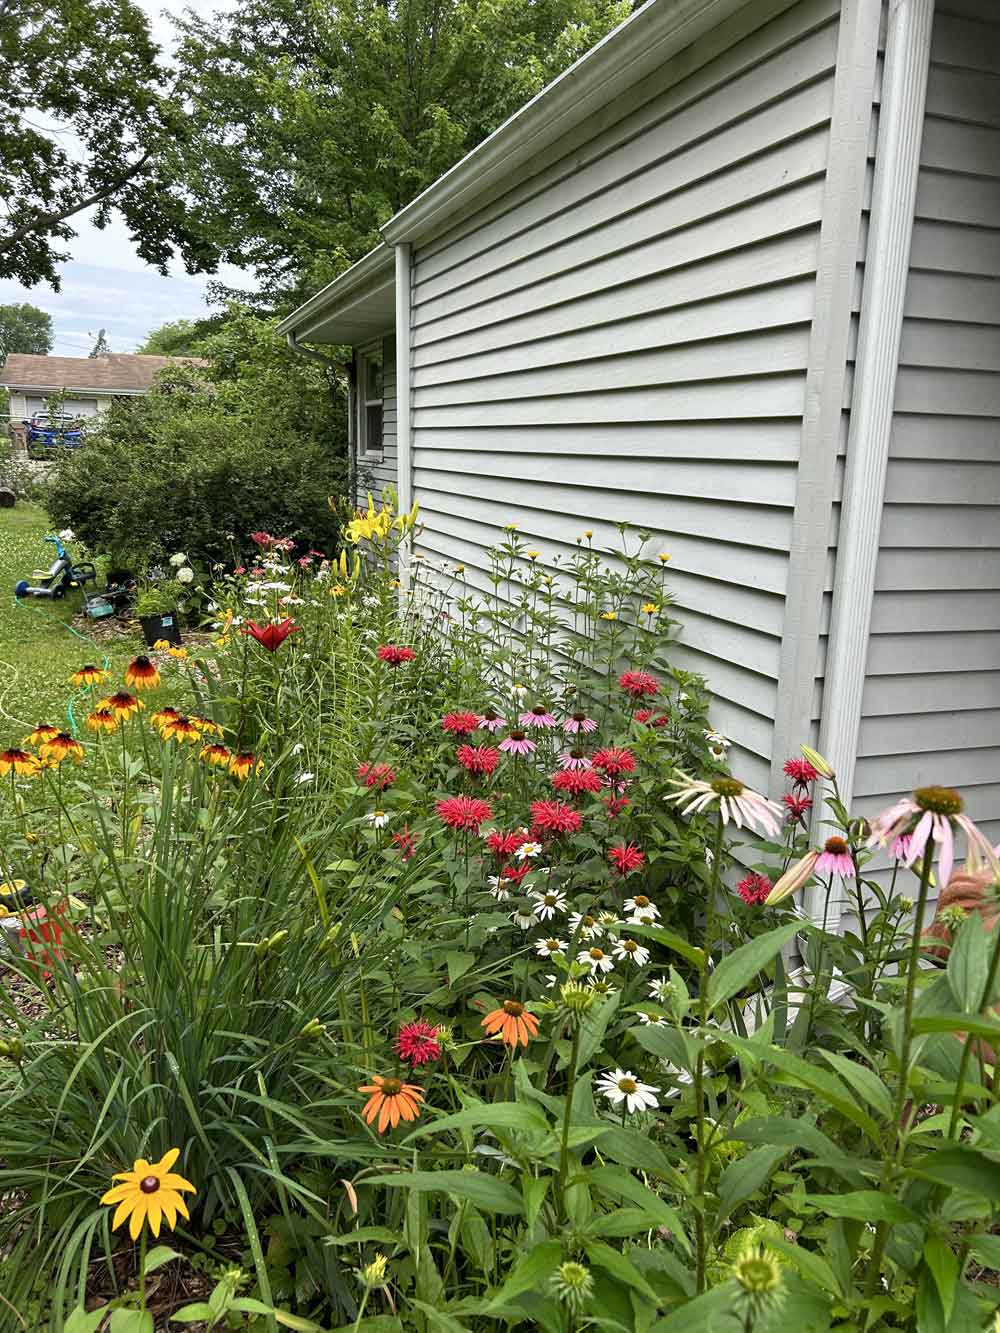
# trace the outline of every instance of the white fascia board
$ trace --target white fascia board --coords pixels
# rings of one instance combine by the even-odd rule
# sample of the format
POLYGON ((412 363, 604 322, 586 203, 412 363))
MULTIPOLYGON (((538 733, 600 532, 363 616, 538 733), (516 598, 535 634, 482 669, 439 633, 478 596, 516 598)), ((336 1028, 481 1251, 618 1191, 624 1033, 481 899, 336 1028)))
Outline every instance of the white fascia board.
POLYGON ((81 387, 60 385, 26 384, 16 384, 0 381, 0 387, 8 389, 12 393, 37 394, 57 394, 65 391, 71 397, 77 398, 83 396, 104 397, 147 396, 151 389, 137 389, 98 387, 81 387))
POLYGON ((370 284, 380 288, 394 281, 394 261, 391 247, 380 243, 338 277, 311 297, 278 324, 275 331, 279 334, 294 332, 300 337, 305 336, 304 331, 307 327, 313 327, 336 314, 362 288, 370 284), (387 282, 379 283, 379 277, 384 277, 387 282))

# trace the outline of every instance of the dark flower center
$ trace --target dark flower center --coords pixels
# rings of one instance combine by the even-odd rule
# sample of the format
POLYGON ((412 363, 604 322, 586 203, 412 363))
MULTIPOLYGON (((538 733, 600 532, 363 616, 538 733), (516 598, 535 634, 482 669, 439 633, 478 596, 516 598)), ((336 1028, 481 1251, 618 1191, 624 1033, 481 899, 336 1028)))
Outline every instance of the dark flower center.
POLYGON ((636 942, 630 939, 622 940, 622 949, 627 952, 631 953, 635 952, 638 946, 637 946, 636 942))
POLYGON ((634 902, 636 907, 643 908, 649 905, 650 901, 645 895, 635 895, 634 902))
POLYGON ((581 924, 586 928, 592 928, 595 924, 595 918, 590 915, 585 915, 582 919, 581 924))
POLYGON ((141 1180, 139 1188, 144 1194, 152 1194, 158 1191, 160 1187, 160 1179, 154 1175, 150 1175, 145 1177, 141 1180))
POLYGON ((544 706, 537 705, 532 708, 532 713, 537 716, 542 716, 546 714, 547 710, 544 706))
POLYGON ((742 794, 744 787, 742 783, 737 779, 726 777, 715 778, 711 783, 711 787, 715 793, 723 797, 736 797, 742 794))
POLYGON ((515 730, 510 732, 510 738, 517 741, 525 739, 526 733, 520 730, 515 730))
POLYGON ((597 947, 595 947, 590 949, 589 956, 596 961, 602 960, 605 956, 603 950, 597 947))
POLYGON ((577 722, 582 722, 586 720, 586 713, 581 711, 577 711, 572 714, 572 719, 577 722))
POLYGON ((521 1016, 524 1011, 524 1005, 514 1000, 505 1000, 503 1003, 503 1008, 506 1014, 516 1017, 521 1016))
POLYGON ((391 1097, 398 1095, 402 1088, 402 1083, 398 1080, 393 1078, 383 1079, 381 1086, 381 1091, 384 1096, 391 1097))
POLYGON ((848 845, 844 839, 836 836, 827 839, 824 845, 824 851, 836 855, 842 855, 848 853, 848 845))
POLYGON ((914 798, 918 806, 925 811, 949 816, 959 814, 963 811, 964 803, 958 792, 950 788, 935 786, 931 786, 918 789, 914 793, 914 798))

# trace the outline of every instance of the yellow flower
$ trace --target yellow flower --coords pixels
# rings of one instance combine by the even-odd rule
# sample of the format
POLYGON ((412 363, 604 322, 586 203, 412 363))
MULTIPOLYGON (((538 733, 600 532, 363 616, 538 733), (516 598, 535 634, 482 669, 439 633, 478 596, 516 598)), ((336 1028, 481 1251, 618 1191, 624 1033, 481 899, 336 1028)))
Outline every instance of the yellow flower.
POLYGON ((459 576, 465 572, 465 564, 459 564, 454 567, 454 573, 459 576))
POLYGON ((102 1196, 100 1203, 107 1205, 117 1205, 111 1228, 116 1229, 128 1219, 131 1239, 136 1240, 147 1220, 154 1238, 159 1235, 161 1220, 165 1220, 170 1229, 175 1228, 178 1212, 185 1218, 191 1217, 181 1192, 197 1193, 195 1187, 183 1177, 170 1172, 179 1155, 180 1149, 169 1149, 158 1163, 150 1163, 141 1158, 135 1161, 132 1170, 115 1174, 111 1180, 124 1182, 113 1186, 102 1196))
POLYGON ((527 557, 533 561, 539 557, 540 553, 536 550, 528 550, 526 553, 527 557))
POLYGON ((226 648, 229 642, 229 636, 224 635, 214 640, 215 647, 226 648))
POLYGON ((585 530, 584 534, 585 538, 590 539, 593 537, 593 530, 585 530))
POLYGON ((660 609, 658 605, 650 602, 648 602, 642 605, 642 612, 650 616, 655 615, 660 609))
POLYGON ((667 563, 670 559, 669 553, 660 553, 658 557, 659 561, 663 564, 667 563))
POLYGON ((607 621, 616 621, 618 618, 618 611, 606 611, 606 612, 601 613, 600 619, 607 621))
POLYGON ((70 678, 73 685, 78 687, 91 686, 106 679, 108 673, 94 665, 88 664, 78 669, 70 678))
POLYGON ((329 590, 329 596, 334 597, 341 597, 347 591, 342 584, 336 584, 329 590))
POLYGON ((518 525, 515 523, 509 523, 504 526, 504 531, 513 532, 517 530, 518 525))
POLYGON ((172 646, 167 649, 168 654, 172 657, 180 660, 187 659, 188 655, 187 649, 183 647, 178 647, 172 646))
POLYGON ((173 646, 169 640, 168 640, 162 638, 155 641, 153 645, 154 651, 169 651, 173 646))

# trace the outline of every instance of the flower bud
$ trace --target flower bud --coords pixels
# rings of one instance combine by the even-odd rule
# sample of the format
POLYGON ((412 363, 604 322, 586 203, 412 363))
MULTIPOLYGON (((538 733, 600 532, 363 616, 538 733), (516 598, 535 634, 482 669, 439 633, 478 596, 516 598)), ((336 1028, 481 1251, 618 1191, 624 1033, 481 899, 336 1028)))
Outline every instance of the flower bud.
POLYGON ((311 1019, 303 1026, 298 1035, 298 1040, 307 1040, 321 1038, 326 1035, 326 1027, 316 1018, 311 1019))
POLYGON ((765 905, 772 906, 781 901, 805 885, 812 876, 815 864, 821 854, 817 851, 811 850, 789 868, 776 882, 765 900, 765 905))
POLYGON ((835 772, 832 767, 818 751, 806 745, 800 745, 800 751, 803 756, 815 769, 820 776, 829 779, 835 777, 835 772))

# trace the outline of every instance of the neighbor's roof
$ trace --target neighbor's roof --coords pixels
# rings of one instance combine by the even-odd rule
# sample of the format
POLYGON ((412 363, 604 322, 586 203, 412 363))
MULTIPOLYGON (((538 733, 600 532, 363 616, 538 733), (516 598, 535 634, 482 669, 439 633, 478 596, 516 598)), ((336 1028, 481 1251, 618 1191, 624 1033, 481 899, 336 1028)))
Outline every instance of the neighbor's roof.
POLYGON ((171 364, 205 365, 204 361, 194 358, 128 354, 111 354, 81 358, 12 353, 8 355, 0 373, 0 385, 21 390, 42 390, 55 393, 62 389, 112 394, 142 394, 150 392, 155 374, 171 364))
POLYGON ((738 11, 749 0, 649 0, 538 93, 488 137, 387 222, 381 231, 386 240, 333 282, 316 294, 280 323, 277 331, 315 342, 359 344, 364 328, 369 335, 390 330, 394 323, 392 246, 421 241, 474 212, 477 207, 543 168, 547 151, 564 144, 573 130, 619 99, 679 52, 738 11))

